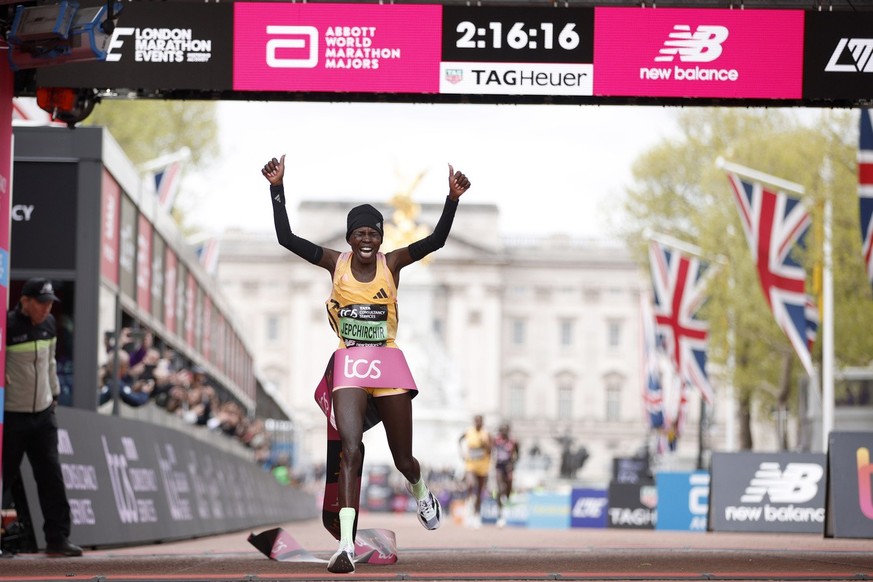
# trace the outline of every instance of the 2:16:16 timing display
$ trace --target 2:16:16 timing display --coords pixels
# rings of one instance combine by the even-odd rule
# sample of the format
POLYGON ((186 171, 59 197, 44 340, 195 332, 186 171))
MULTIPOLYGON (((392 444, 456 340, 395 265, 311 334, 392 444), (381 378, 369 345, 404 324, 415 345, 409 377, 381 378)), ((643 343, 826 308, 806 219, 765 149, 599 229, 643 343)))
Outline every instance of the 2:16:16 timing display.
POLYGON ((589 64, 593 62, 593 43, 594 9, 590 7, 556 8, 534 7, 476 7, 444 5, 443 10, 442 35, 442 60, 451 62, 556 63, 578 63, 589 64))
POLYGON ((457 25, 456 30, 461 35, 456 42, 456 47, 462 49, 482 49, 486 48, 501 49, 505 38, 507 47, 514 49, 536 49, 540 47, 547 50, 555 48, 557 39, 557 47, 564 50, 574 50, 580 45, 580 35, 575 31, 576 23, 565 23, 555 38, 554 24, 550 22, 540 22, 537 27, 528 27, 522 22, 514 22, 504 35, 504 27, 502 22, 488 22, 488 30, 476 26, 472 21, 462 21, 457 25))

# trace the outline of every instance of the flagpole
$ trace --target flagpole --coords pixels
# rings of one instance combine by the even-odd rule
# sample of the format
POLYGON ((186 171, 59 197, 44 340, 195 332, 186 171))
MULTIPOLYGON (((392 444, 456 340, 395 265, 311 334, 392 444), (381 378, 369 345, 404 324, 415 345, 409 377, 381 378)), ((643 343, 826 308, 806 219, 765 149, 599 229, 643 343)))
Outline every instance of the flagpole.
POLYGON ((823 249, 824 261, 822 277, 822 304, 821 324, 823 328, 822 352, 822 426, 823 452, 828 453, 829 434, 833 428, 834 416, 834 333, 833 329, 834 313, 832 260, 832 203, 830 193, 832 182, 832 171, 830 157, 825 157, 822 170, 823 183, 826 189, 824 207, 824 234, 823 249))
POLYGON ((642 235, 647 238, 684 252, 693 255, 704 258, 703 252, 699 247, 665 234, 653 232, 648 229, 646 229, 642 235))
POLYGON ((729 172, 735 173, 765 184, 800 194, 804 194, 804 188, 802 185, 785 180, 735 163, 728 162, 721 157, 716 159, 716 166, 729 172))
POLYGON ((175 162, 188 162, 192 156, 191 150, 186 146, 184 146, 176 151, 145 162, 139 166, 139 171, 148 172, 164 168, 175 162))
MULTIPOLYGON (((728 321, 727 340, 728 346, 727 363, 727 389, 728 393, 727 404, 727 410, 725 414, 725 448, 727 452, 733 452, 737 450, 736 443, 736 421, 735 384, 734 384, 736 369, 735 351, 736 347, 735 327, 736 321, 735 313, 733 307, 729 307, 728 314, 728 321)), ((735 282, 732 270, 728 275, 729 279, 728 282, 730 294, 733 298, 735 291, 735 282)))

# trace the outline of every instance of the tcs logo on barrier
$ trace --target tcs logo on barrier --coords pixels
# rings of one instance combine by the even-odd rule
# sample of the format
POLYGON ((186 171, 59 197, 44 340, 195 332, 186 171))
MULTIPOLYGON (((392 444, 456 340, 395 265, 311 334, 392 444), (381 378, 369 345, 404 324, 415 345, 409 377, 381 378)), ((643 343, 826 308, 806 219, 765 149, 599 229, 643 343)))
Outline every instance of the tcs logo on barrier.
POLYGON ((352 359, 347 353, 344 357, 343 369, 344 377, 349 378, 367 379, 376 380, 382 376, 382 372, 380 365, 382 364, 381 360, 375 359, 371 360, 367 359, 352 359))
POLYGON ((871 489, 871 475, 873 475, 873 464, 870 463, 870 453, 868 448, 864 447, 860 447, 856 451, 858 481, 859 505, 862 512, 867 519, 873 519, 873 489, 871 489))

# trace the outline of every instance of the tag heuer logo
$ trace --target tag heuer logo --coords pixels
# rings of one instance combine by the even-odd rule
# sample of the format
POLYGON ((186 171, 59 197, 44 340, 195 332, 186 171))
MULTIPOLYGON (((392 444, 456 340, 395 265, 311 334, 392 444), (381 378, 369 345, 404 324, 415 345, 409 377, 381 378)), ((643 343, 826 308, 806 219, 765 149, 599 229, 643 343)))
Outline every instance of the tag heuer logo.
POLYGON ((453 84, 457 84, 463 81, 463 69, 445 69, 445 77, 446 81, 453 84))

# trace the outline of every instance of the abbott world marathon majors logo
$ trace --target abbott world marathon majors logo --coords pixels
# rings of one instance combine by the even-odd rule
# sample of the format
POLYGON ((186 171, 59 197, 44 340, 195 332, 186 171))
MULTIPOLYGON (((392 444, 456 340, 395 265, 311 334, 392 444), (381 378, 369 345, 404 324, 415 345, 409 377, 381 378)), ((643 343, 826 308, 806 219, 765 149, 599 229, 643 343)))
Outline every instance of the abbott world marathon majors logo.
POLYGON ((401 49, 397 47, 385 47, 373 45, 379 29, 375 26, 330 26, 325 30, 324 37, 320 40, 318 27, 310 26, 288 26, 268 25, 265 30, 270 38, 267 42, 267 65, 272 68, 314 68, 319 65, 320 45, 324 44, 324 69, 379 69, 381 60, 396 60, 401 58, 401 49))
POLYGON ((655 63, 674 63, 672 67, 664 66, 640 67, 640 80, 735 82, 739 79, 739 72, 732 68, 722 68, 706 66, 702 64, 715 62, 723 53, 723 44, 729 37, 728 27, 717 25, 699 25, 692 30, 691 26, 677 23, 654 59, 655 63))
POLYGON ((162 28, 116 27, 107 50, 106 61, 111 62, 130 61, 148 63, 208 63, 212 55, 212 39, 196 38, 191 28, 162 28))
POLYGON ((813 463, 788 463, 783 471, 778 462, 762 462, 740 499, 741 505, 729 506, 725 507, 725 519, 730 522, 824 523, 825 508, 803 505, 813 500, 818 493, 824 470, 821 465, 813 463))

